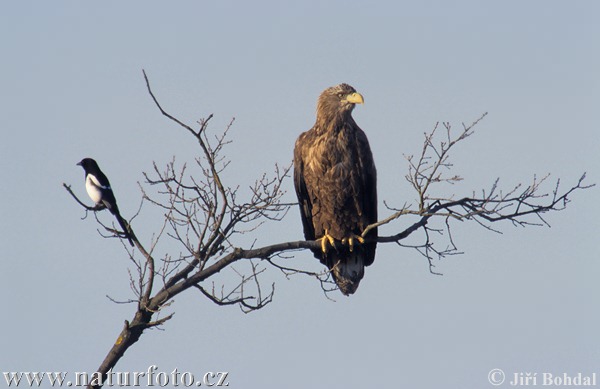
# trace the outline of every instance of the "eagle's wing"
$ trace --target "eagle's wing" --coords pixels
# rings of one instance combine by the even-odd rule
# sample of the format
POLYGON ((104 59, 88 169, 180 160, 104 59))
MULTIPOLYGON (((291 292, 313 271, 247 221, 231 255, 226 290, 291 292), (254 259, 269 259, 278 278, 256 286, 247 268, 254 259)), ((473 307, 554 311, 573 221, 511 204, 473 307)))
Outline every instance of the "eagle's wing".
POLYGON ((305 240, 315 240, 315 232, 312 217, 312 205, 306 185, 304 174, 305 174, 304 163, 302 156, 302 150, 305 146, 306 138, 304 133, 297 139, 294 150, 294 185, 299 203, 302 222, 304 231, 305 240))
MULTIPOLYGON (((358 154, 362 180, 363 189, 361 192, 362 196, 361 201, 362 213, 366 216, 367 224, 363 228, 370 224, 377 222, 377 174, 371 150, 366 136, 362 130, 358 129, 357 134, 357 140, 358 154)), ((376 243, 366 243, 365 248, 364 266, 368 266, 373 263, 375 255, 376 243)), ((366 239, 377 239, 377 229, 375 228, 367 234, 366 239)))

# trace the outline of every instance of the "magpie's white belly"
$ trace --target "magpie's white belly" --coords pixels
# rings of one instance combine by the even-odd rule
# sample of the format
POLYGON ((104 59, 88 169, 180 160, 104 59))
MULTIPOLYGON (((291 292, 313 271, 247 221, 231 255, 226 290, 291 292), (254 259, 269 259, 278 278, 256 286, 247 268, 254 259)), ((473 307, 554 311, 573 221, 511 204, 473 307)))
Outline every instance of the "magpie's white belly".
POLYGON ((102 196, 102 192, 100 188, 99 187, 98 183, 95 183, 95 180, 93 176, 89 175, 87 175, 86 180, 86 190, 90 198, 97 204, 101 202, 102 196))

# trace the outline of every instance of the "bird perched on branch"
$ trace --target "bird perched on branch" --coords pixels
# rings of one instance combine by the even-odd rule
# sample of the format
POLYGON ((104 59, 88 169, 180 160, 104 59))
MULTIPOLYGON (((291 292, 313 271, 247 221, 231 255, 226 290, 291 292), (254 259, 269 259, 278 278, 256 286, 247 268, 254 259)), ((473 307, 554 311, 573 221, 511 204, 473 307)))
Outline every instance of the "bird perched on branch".
POLYGON ((313 250, 314 256, 330 269, 336 283, 344 295, 354 294, 364 274, 364 267, 373 264, 376 248, 377 229, 373 228, 366 235, 361 236, 367 226, 377 221, 376 168, 366 135, 358 126, 351 115, 355 105, 364 103, 363 96, 348 84, 340 84, 323 91, 318 99, 316 121, 313 127, 300 135, 295 144, 294 155, 294 182, 300 208, 305 238, 320 241, 322 250, 313 250))
POLYGON ((130 235, 127 222, 121 216, 117 205, 116 200, 109 181, 105 174, 100 169, 96 161, 90 158, 83 158, 77 165, 82 166, 85 172, 85 182, 86 190, 89 196, 99 209, 107 208, 116 218, 130 244, 133 248, 134 245, 130 235))

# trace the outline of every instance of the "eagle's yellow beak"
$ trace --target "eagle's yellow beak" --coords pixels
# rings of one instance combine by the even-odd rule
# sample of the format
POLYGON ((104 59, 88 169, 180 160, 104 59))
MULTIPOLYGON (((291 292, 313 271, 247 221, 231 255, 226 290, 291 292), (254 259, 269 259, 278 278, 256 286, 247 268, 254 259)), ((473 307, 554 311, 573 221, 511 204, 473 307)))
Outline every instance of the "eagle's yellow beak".
POLYGON ((345 100, 350 103, 359 104, 363 104, 364 102, 363 96, 359 93, 357 92, 355 92, 347 96, 345 100))

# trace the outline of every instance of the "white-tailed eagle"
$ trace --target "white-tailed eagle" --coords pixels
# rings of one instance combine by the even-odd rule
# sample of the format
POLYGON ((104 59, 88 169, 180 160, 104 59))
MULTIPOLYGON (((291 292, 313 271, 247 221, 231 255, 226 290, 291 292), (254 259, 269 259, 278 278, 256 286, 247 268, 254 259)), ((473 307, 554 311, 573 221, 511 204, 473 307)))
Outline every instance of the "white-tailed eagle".
POLYGON ((336 283, 343 294, 348 295, 354 293, 364 275, 364 267, 373 264, 376 248, 377 229, 372 229, 365 237, 360 236, 367 226, 377 221, 376 168, 366 135, 358 126, 351 115, 356 104, 364 103, 363 96, 348 84, 340 84, 323 91, 318 99, 316 121, 313 127, 300 135, 296 142, 294 152, 294 183, 299 203, 305 238, 309 240, 321 240, 321 250, 313 250, 314 256, 330 269, 336 283))

